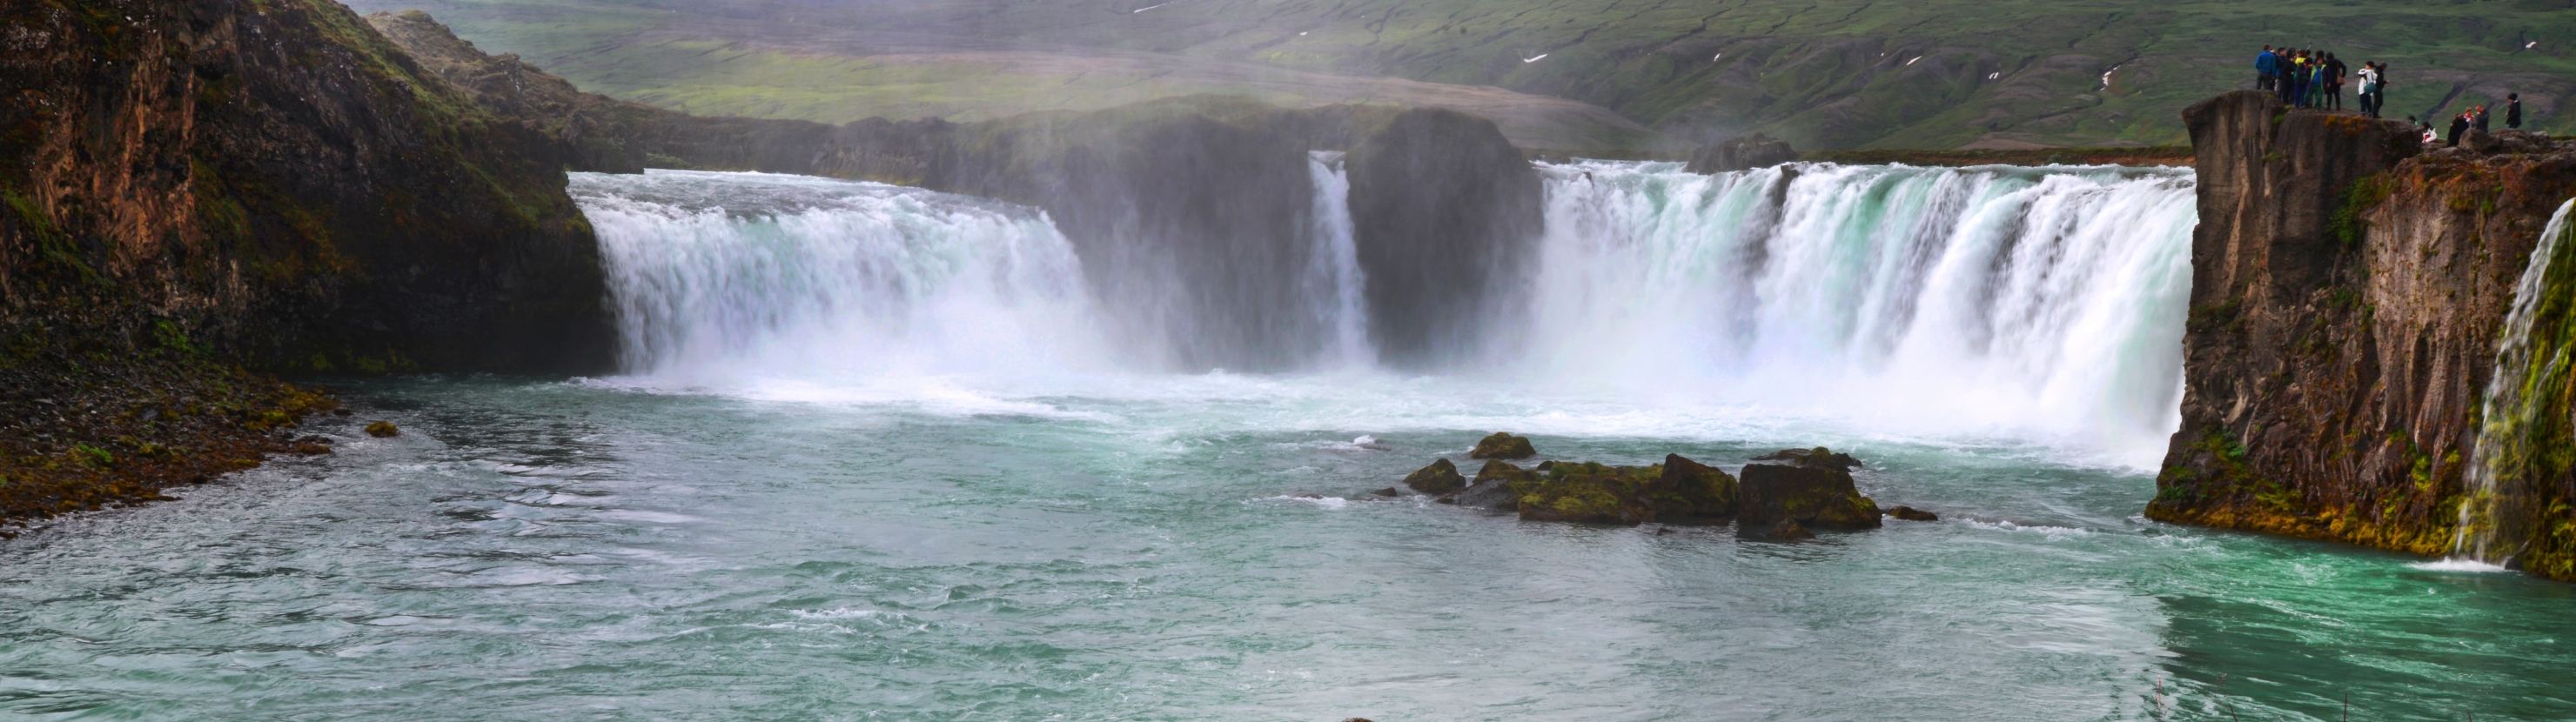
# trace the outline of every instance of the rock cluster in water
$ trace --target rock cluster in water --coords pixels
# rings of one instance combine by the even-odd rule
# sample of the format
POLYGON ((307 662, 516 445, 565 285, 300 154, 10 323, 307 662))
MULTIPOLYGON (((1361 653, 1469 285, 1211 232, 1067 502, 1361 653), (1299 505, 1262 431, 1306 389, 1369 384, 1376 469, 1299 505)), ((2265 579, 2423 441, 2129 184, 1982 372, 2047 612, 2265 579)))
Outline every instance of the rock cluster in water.
MULTIPOLYGON (((1811 529, 1865 529, 1880 527, 1881 508, 1857 490, 1850 472, 1862 465, 1849 455, 1822 448, 1784 450, 1761 456, 1743 469, 1740 476, 1670 453, 1662 463, 1643 467, 1551 460, 1527 468, 1505 461, 1538 455, 1528 438, 1498 432, 1481 440, 1469 456, 1487 460, 1472 479, 1464 477, 1449 459, 1439 459, 1405 477, 1404 486, 1444 504, 1516 512, 1523 520, 1635 525, 1639 524, 1710 525, 1734 521, 1740 535, 1784 539, 1812 538, 1811 529)), ((1938 517, 1905 506, 1886 512, 1904 519, 1930 521, 1938 517)), ((1386 497, 1400 493, 1391 487, 1375 493, 1386 497)))

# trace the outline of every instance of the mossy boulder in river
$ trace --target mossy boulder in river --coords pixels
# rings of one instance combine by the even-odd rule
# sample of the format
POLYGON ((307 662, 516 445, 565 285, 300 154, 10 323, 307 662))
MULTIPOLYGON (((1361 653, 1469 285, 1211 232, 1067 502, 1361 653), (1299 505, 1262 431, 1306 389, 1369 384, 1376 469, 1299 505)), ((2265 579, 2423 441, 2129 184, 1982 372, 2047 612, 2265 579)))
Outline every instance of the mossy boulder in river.
POLYGON ((1672 524, 1710 523, 1735 514, 1740 490, 1739 480, 1720 469, 1700 464, 1676 454, 1668 454, 1659 471, 1654 482, 1642 489, 1643 501, 1655 511, 1655 521, 1672 524))
POLYGON ((1745 533, 1768 528, 1785 519, 1809 528, 1863 529, 1881 527, 1880 513, 1874 501, 1858 492, 1849 473, 1836 468, 1802 465, 1750 464, 1741 471, 1738 530, 1745 533))
POLYGON ((1734 514, 1738 493, 1738 480, 1722 471, 1676 455, 1668 455, 1664 464, 1644 467, 1614 467, 1592 462, 1552 464, 1544 474, 1528 473, 1504 484, 1518 493, 1515 505, 1524 520, 1567 521, 1631 524, 1651 522, 1689 524, 1713 522, 1734 514))
POLYGON ((1480 508, 1516 510, 1520 495, 1510 489, 1511 482, 1523 480, 1536 481, 1538 474, 1501 460, 1489 460, 1467 487, 1437 500, 1441 503, 1480 508))
POLYGON ((1506 432, 1496 432, 1480 440, 1469 455, 1472 459, 1523 459, 1537 455, 1533 445, 1527 438, 1510 434, 1506 432))
POLYGON ((1438 459, 1429 465, 1408 475, 1404 480, 1405 485, 1420 493, 1438 495, 1454 492, 1466 487, 1466 480, 1457 470, 1453 463, 1446 459, 1438 459))

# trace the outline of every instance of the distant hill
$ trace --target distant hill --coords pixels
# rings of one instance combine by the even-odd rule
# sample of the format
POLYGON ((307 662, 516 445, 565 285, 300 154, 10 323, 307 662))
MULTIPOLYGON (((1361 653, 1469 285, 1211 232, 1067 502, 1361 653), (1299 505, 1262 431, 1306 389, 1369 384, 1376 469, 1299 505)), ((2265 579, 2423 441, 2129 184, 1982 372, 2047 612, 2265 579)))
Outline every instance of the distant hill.
POLYGON ((2576 0, 2282 0, 2267 3, 2117 0, 2063 3, 1980 0, 1757 2, 1745 0, 802 0, 354 0, 360 10, 426 9, 490 51, 509 52, 608 95, 696 112, 843 122, 865 115, 983 118, 1047 107, 1097 107, 1164 95, 1235 91, 1282 103, 1380 102, 1444 104, 1494 116, 1525 146, 1639 147, 1707 141, 1759 130, 1807 149, 2167 145, 2185 141, 2178 112, 2192 101, 2252 83, 2251 58, 2263 43, 2309 45, 2394 65, 2390 114, 2441 115, 2520 91, 2534 126, 2560 134, 2576 132, 2576 121, 2561 112, 2576 83, 2576 0), (1529 96, 1557 98, 1615 111, 1616 121, 1576 105, 1550 106, 1529 96))

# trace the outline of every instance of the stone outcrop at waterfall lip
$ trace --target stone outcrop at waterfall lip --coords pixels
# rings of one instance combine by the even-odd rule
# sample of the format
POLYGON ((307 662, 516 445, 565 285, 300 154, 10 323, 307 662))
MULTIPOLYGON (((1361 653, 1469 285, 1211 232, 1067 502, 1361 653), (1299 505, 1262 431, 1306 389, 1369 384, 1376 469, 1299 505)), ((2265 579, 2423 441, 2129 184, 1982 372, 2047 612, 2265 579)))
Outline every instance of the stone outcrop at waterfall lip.
MULTIPOLYGON (((2286 108, 2267 94, 2240 91, 2204 101, 2185 114, 2194 141, 2200 215, 2194 238, 2181 426, 2172 438, 2147 515, 2152 519, 2343 541, 2422 554, 2450 551, 2485 387, 2496 361, 2497 333, 2542 227, 2561 202, 2576 194, 2576 144, 2515 133, 2473 134, 2457 148, 2420 145, 2406 123, 2286 108)), ((2567 521, 2568 471, 2546 468, 2507 491, 2536 500, 2530 507, 2557 517, 2528 520, 2541 528, 2567 521)), ((2555 578, 2576 579, 2576 539, 2535 536, 2518 565, 2555 578)), ((2553 265, 2552 293, 2563 290, 2553 265)))
POLYGON ((1528 438, 1503 432, 1496 432, 1481 439, 1469 453, 1470 459, 1523 459, 1532 457, 1538 454, 1528 438))

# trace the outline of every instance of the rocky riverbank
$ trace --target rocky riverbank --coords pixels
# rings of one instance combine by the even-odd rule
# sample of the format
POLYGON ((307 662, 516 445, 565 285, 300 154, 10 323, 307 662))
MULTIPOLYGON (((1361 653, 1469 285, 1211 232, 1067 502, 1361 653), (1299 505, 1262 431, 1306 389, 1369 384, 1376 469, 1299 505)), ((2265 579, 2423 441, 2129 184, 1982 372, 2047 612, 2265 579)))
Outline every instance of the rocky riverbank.
MULTIPOLYGON (((2344 541, 2432 556, 2451 552, 2502 324, 2530 255, 2551 213, 2576 192, 2576 144, 2517 132, 2474 135, 2457 148, 2423 147, 2404 123, 2286 108, 2261 93, 2226 94, 2194 106, 2185 116, 2194 141, 2201 221, 2195 233, 2182 426, 2172 441, 2148 516, 2159 520, 2344 541)), ((2511 563, 2547 577, 2576 580, 2576 518, 2568 470, 2567 387, 2538 390, 2556 400, 2541 417, 2556 430, 2540 466, 2505 490, 2529 508, 2527 547, 2511 563)), ((2560 319, 2573 282, 2553 272, 2547 292, 2560 319)))

